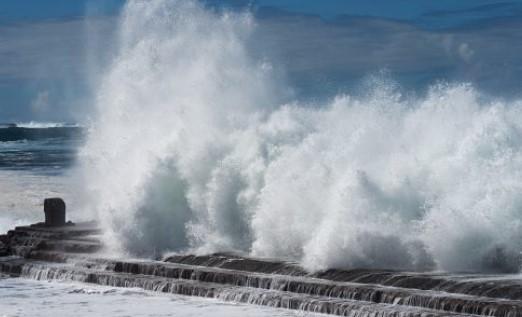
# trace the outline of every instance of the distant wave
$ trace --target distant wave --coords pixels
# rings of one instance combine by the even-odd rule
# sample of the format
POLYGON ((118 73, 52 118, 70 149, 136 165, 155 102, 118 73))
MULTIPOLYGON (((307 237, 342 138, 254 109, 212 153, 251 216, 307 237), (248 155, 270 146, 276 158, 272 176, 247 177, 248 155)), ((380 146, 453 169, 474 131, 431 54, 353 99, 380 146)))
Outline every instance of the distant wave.
POLYGON ((39 129, 53 128, 70 127, 82 127, 79 125, 74 123, 52 122, 44 122, 28 121, 30 122, 10 123, 0 123, 0 129, 5 128, 18 128, 39 129))
POLYGON ((81 137, 83 129, 79 126, 75 125, 66 125, 54 124, 54 126, 49 123, 36 123, 32 122, 29 124, 0 124, 0 142, 18 141, 27 140, 31 141, 38 140, 63 138, 70 138, 81 137))

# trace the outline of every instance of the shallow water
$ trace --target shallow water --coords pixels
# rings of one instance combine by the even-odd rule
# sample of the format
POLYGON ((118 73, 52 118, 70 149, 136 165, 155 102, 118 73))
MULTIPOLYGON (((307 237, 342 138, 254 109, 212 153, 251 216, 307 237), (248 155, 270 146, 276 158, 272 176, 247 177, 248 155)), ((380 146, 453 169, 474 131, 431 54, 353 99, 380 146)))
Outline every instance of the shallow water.
POLYGON ((0 168, 0 234, 4 233, 16 226, 29 224, 37 222, 43 221, 44 217, 43 210, 43 202, 46 197, 62 197, 66 200, 70 218, 77 222, 80 217, 76 213, 76 200, 74 194, 72 179, 66 175, 58 173, 49 173, 48 171, 28 170, 9 170, 0 168))
POLYGON ((136 289, 128 289, 80 284, 35 281, 17 278, 0 278, 0 316, 4 317, 25 316, 128 316, 138 317, 147 316, 224 316, 228 317, 241 316, 322 316, 317 314, 239 304, 225 303, 216 300, 154 293, 136 289))

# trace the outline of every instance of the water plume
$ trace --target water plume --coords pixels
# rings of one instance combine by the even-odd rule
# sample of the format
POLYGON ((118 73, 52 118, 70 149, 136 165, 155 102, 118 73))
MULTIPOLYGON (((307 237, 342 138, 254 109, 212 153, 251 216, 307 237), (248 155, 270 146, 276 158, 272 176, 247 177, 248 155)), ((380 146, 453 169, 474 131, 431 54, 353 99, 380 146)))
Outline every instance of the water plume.
POLYGON ((522 136, 522 102, 489 101, 468 84, 435 84, 424 97, 406 97, 393 85, 378 80, 359 96, 339 95, 324 104, 304 105, 298 102, 284 102, 288 90, 267 62, 253 58, 246 42, 256 24, 249 14, 212 12, 193 1, 150 1, 130 0, 122 12, 116 57, 101 79, 96 101, 97 113, 81 156, 80 167, 84 174, 89 204, 84 208, 94 211, 106 227, 107 242, 116 250, 139 254, 156 254, 166 251, 234 251, 258 256, 296 259, 311 270, 333 267, 378 267, 427 270, 518 271, 521 245, 522 136))

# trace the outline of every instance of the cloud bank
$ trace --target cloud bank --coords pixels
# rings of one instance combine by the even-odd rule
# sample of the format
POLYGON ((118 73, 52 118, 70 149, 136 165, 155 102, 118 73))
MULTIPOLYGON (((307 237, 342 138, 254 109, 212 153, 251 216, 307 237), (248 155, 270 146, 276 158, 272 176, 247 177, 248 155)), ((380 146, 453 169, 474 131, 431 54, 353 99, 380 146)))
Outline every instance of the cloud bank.
MULTIPOLYGON (((259 7, 252 9, 255 19, 255 33, 248 47, 260 57, 267 59, 281 73, 286 75, 298 98, 319 98, 341 92, 356 92, 366 76, 385 69, 402 85, 412 91, 422 90, 437 81, 470 82, 486 93, 509 98, 518 93, 522 79, 522 35, 522 12, 515 10, 512 4, 508 3, 488 9, 505 14, 502 18, 486 15, 483 6, 470 9, 441 10, 426 13, 415 20, 401 20, 371 16, 340 16, 327 20, 319 16, 286 11, 273 7, 259 7), (465 23, 471 14, 483 16, 481 20, 465 23), (459 27, 446 21, 450 19, 464 21, 459 27), (424 27, 437 24, 449 26, 445 28, 424 27), (504 16, 509 8, 512 16, 504 16)), ((104 68, 105 62, 114 53, 115 16, 98 17, 72 17, 50 20, 37 20, 3 25, 0 29, 0 117, 3 121, 38 120, 82 121, 90 111, 92 89, 96 84, 98 71, 104 68), (46 96, 46 111, 35 111, 35 104, 44 92, 46 96)))

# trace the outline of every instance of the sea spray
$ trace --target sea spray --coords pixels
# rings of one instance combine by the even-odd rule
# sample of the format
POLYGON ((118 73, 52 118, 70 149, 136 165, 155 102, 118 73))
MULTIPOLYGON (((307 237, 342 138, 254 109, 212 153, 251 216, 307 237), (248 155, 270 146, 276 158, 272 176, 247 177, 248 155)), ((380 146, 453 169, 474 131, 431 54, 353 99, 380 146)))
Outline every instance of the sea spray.
POLYGON ((359 97, 340 95, 325 104, 303 105, 298 102, 283 103, 288 90, 266 61, 254 59, 246 44, 255 22, 249 14, 210 12, 194 1, 146 1, 130 0, 122 12, 117 50, 114 60, 100 81, 96 102, 97 112, 86 143, 81 152, 80 167, 85 179, 86 210, 95 211, 106 230, 107 242, 113 249, 138 254, 152 254, 167 251, 233 251, 262 256, 298 259, 309 269, 333 267, 375 267, 418 269, 517 271, 522 239, 520 219, 522 215, 522 117, 521 102, 486 101, 473 87, 466 84, 438 84, 422 98, 405 97, 392 84, 375 84, 359 97))
MULTIPOLYGON (((82 158, 81 167, 85 170, 86 186, 93 203, 85 210, 95 210, 108 227, 107 234, 114 235, 113 246, 125 241, 120 235, 137 238, 136 243, 160 239, 158 249, 189 247, 188 243, 175 237, 188 235, 189 220, 202 222, 208 219, 201 196, 205 195, 207 184, 216 164, 234 147, 233 133, 250 127, 257 116, 263 116, 276 105, 275 82, 269 79, 270 66, 250 60, 242 43, 253 23, 249 14, 217 16, 202 9, 197 3, 188 1, 130 1, 122 12, 119 38, 119 49, 112 65, 101 80, 96 102, 98 112, 96 122, 91 126, 89 139, 81 154, 82 158), (165 229, 155 228, 153 223, 163 224, 165 229)), ((142 245, 149 250, 154 246, 142 245)))

